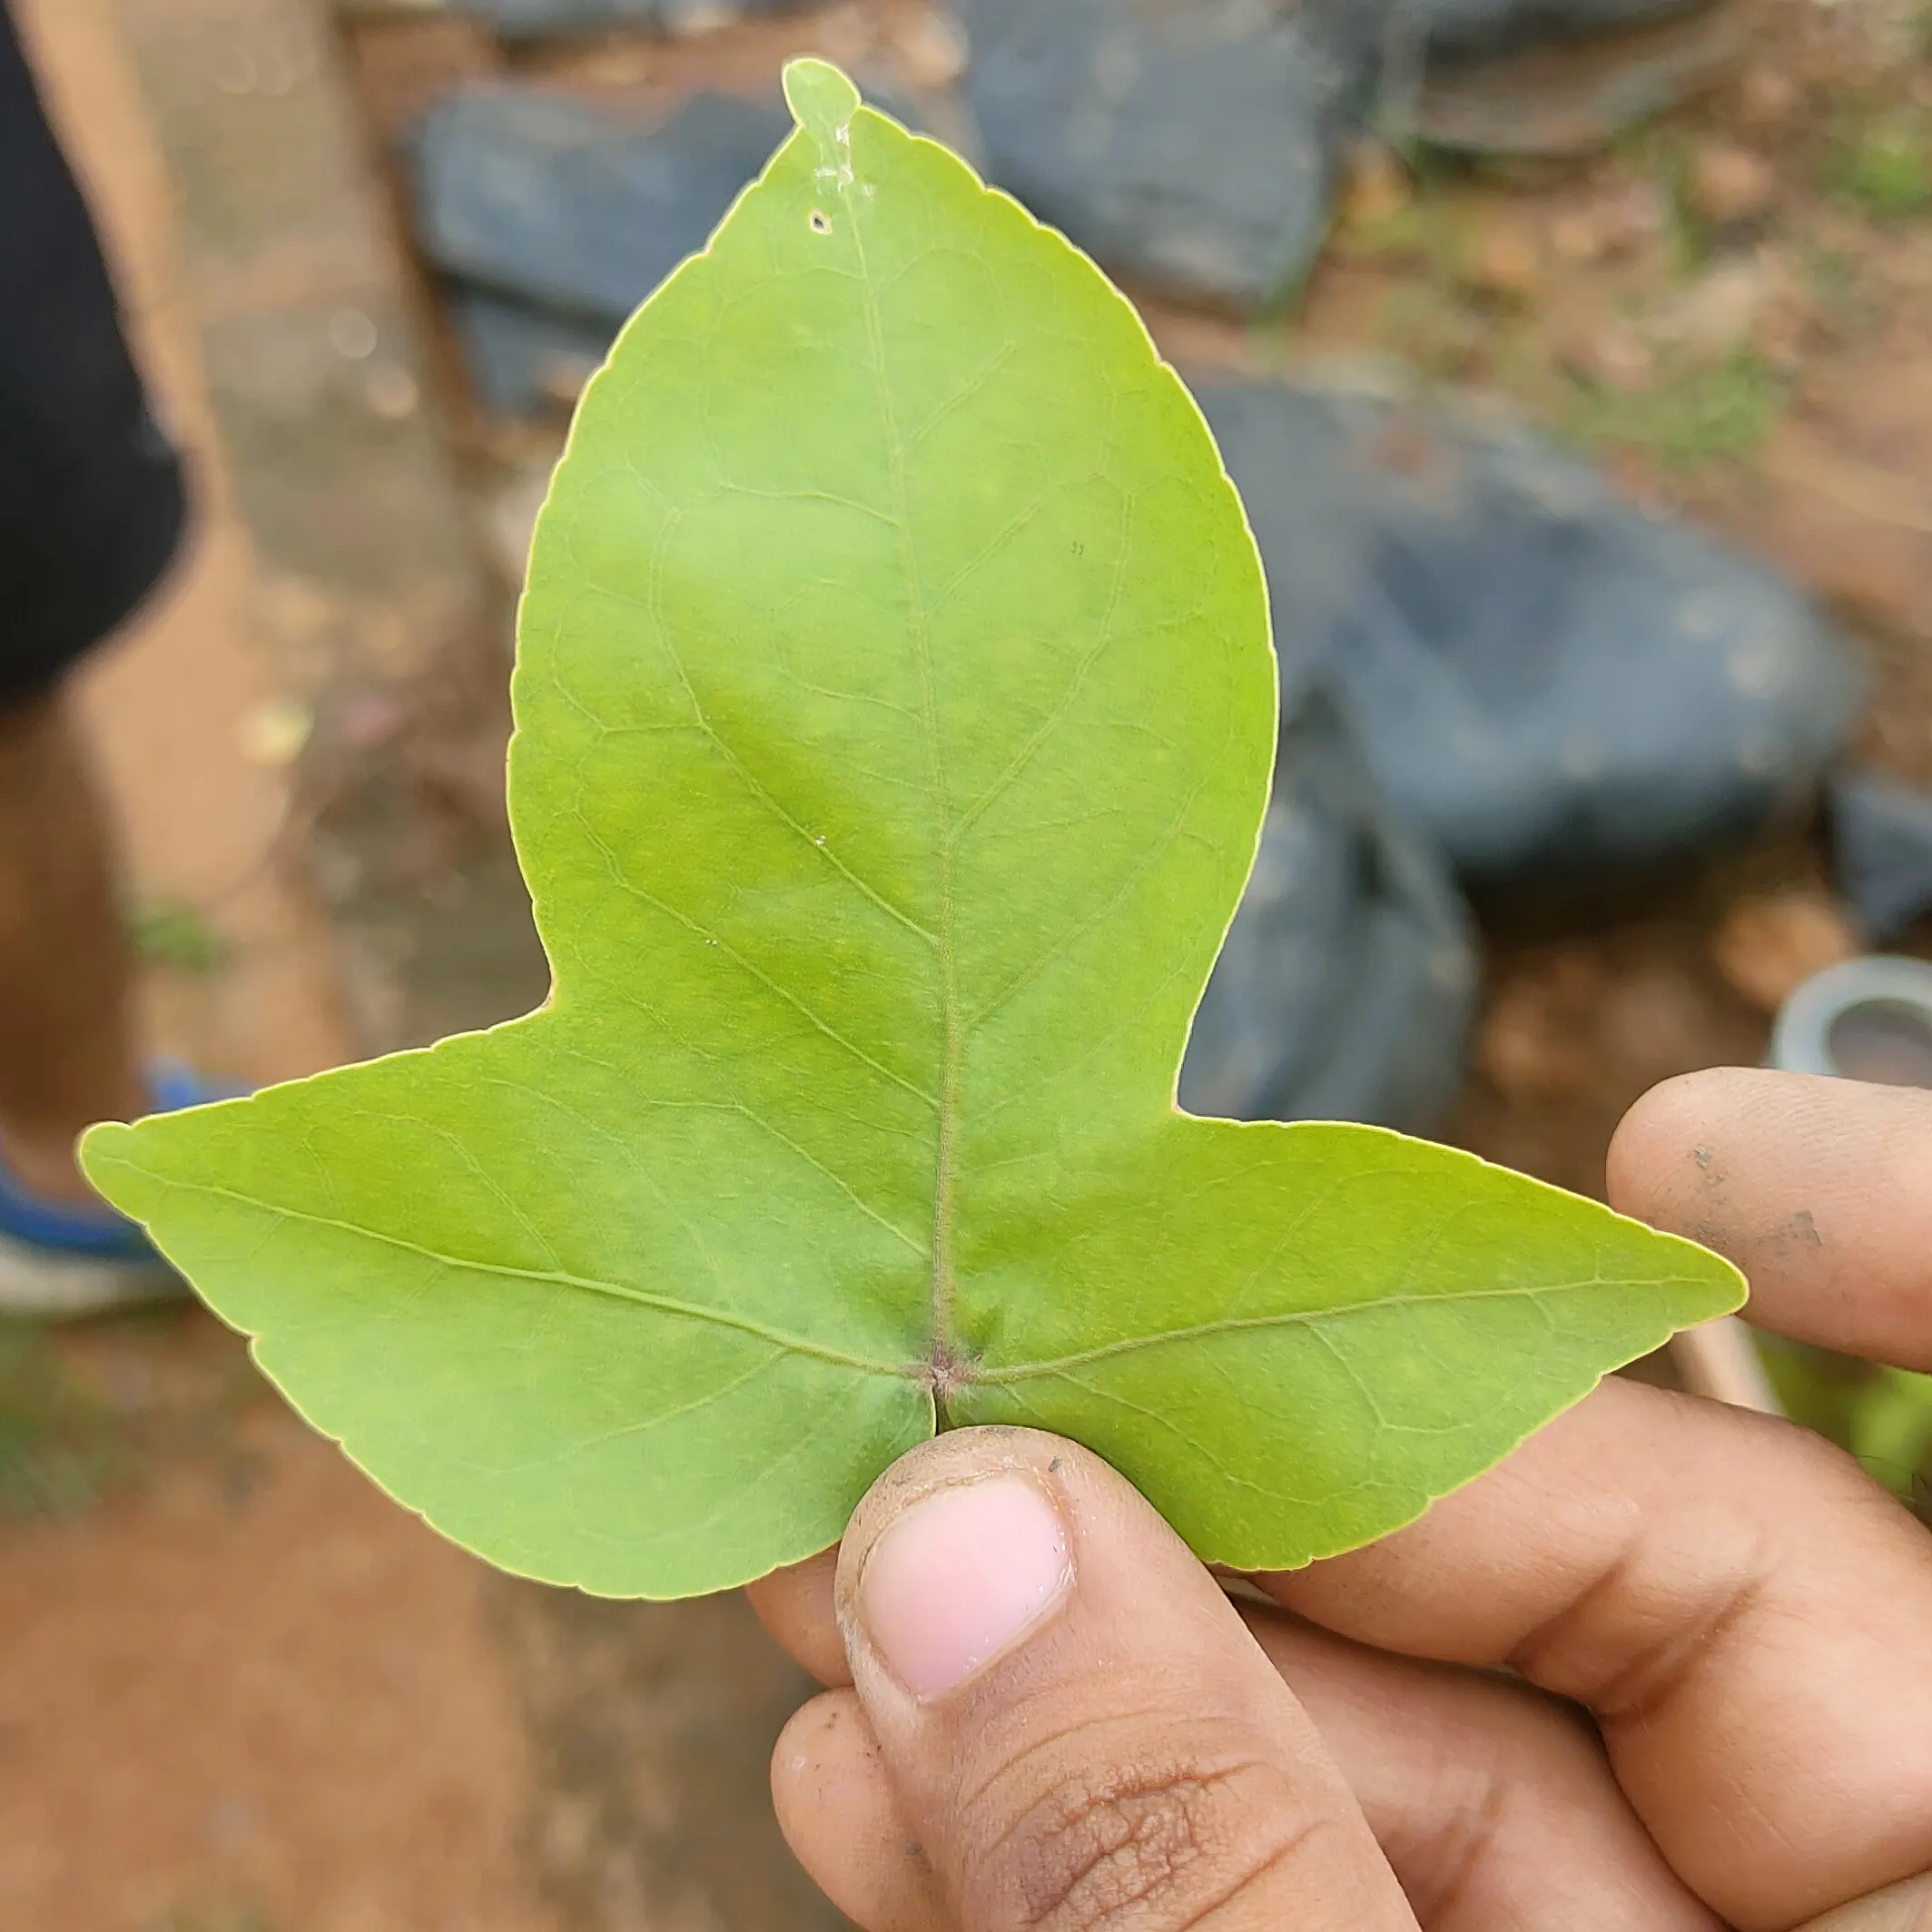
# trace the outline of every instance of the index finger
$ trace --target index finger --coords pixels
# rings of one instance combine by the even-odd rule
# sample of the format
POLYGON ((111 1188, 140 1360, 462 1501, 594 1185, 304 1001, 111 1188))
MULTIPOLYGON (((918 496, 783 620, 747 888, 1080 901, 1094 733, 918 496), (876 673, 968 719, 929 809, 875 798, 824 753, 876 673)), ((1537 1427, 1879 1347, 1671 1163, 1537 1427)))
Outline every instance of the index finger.
MULTIPOLYGON (((1359 1641, 1465 1663, 1503 1664, 1594 1710, 1625 1789, 1676 1868, 1733 1924, 1772 1927, 1927 1867, 1932 1838, 1932 1541, 1845 1457, 1791 1426, 1614 1380, 1489 1474, 1381 1544, 1267 1583, 1289 1606, 1359 1641)), ((1725 1073, 1681 1079, 1640 1104, 1616 1142, 1612 1201, 1724 1249, 1752 1275, 1755 1318, 1791 1334, 1923 1361, 1932 1321, 1932 1229, 1924 1188, 1932 1153, 1932 1099, 1925 1094, 1768 1074, 1725 1073)))
POLYGON ((1750 1322, 1789 1337, 1909 1368, 1932 1369, 1932 1091, 1750 1070, 1717 1070, 1672 1079, 1641 1099, 1620 1128, 1608 1156, 1610 1199, 1622 1211, 1716 1249, 1742 1267, 1751 1284, 1750 1322))

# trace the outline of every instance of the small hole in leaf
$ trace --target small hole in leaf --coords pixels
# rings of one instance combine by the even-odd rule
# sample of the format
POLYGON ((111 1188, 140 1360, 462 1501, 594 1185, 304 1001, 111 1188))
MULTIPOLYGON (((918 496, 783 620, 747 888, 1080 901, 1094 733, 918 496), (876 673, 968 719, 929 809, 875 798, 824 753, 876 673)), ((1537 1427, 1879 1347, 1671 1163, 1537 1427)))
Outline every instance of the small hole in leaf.
POLYGON ((810 213, 808 224, 814 233, 823 235, 831 233, 833 227, 832 220, 822 211, 814 210, 810 213))

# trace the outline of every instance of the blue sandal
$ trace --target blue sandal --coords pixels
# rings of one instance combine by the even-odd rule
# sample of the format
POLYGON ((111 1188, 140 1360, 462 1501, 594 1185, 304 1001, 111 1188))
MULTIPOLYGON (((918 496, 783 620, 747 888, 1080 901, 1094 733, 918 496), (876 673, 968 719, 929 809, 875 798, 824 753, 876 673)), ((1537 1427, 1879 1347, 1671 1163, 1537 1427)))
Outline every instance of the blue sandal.
MULTIPOLYGON (((29 1190, 0 1158, 0 1316, 65 1320, 187 1296, 188 1286, 151 1244, 142 1228, 107 1206, 50 1200, 29 1190)), ((151 1070, 148 1083, 153 1112, 170 1112, 239 1095, 247 1089, 202 1079, 177 1063, 163 1063, 151 1070)))

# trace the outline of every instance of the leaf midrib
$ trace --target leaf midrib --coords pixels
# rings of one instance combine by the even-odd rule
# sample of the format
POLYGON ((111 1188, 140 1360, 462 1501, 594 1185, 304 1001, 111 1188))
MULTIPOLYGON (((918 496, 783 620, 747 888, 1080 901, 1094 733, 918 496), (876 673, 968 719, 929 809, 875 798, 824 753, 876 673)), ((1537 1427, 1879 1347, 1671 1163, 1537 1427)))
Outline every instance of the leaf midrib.
MULTIPOLYGON (((327 1228, 406 1252, 447 1268, 606 1295, 634 1305, 744 1333, 788 1352, 866 1375, 931 1384, 933 1366, 928 1362, 890 1363, 862 1356, 794 1335, 752 1318, 626 1285, 557 1270, 540 1270, 447 1255, 403 1237, 340 1218, 282 1206, 220 1184, 165 1176, 131 1161, 124 1164, 166 1188, 208 1196, 288 1220, 327 1228)), ((1438 1295, 1399 1293, 1319 1308, 1283 1311, 1275 1315, 1227 1317, 1150 1335, 1120 1338, 1069 1355, 994 1369, 963 1361, 951 1365, 951 1378, 961 1387, 999 1387, 1069 1374, 1099 1361, 1230 1335, 1320 1326, 1393 1308, 1430 1307, 1552 1296, 1596 1288, 1699 1286, 1699 1277, 1684 1274, 1647 1277, 1641 1282, 1596 1275, 1571 1281, 1527 1286, 1462 1288, 1438 1295)))
POLYGON ((893 530, 908 602, 909 631, 918 665, 921 688, 921 719, 933 814, 939 835, 940 902, 933 940, 941 987, 942 1057, 936 1113, 928 1360, 919 1371, 931 1386, 943 1423, 946 1389, 959 1378, 951 1332, 955 1299, 954 1198, 957 1182, 957 1111, 963 1045, 957 987, 955 945, 956 826, 941 745, 929 610, 912 540, 905 469, 906 448, 888 378, 883 328, 864 241, 865 197, 854 193, 855 173, 849 165, 838 189, 852 233, 888 465, 893 530))

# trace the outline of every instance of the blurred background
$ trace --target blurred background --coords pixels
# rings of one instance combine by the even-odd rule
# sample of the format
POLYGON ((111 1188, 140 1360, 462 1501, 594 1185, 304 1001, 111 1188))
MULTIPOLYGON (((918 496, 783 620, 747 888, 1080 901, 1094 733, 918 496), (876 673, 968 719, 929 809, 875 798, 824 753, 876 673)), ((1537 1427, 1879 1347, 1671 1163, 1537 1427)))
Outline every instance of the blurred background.
MULTIPOLYGON (((504 827, 501 774, 513 605, 531 524, 577 394, 626 313, 712 227, 784 132, 779 63, 815 51, 1092 251, 1132 295, 1215 426, 1270 569, 1284 694, 1283 758, 1259 865, 1192 1038, 1181 1092, 1197 1112, 1371 1119, 1429 1133, 1590 1194, 1621 1111, 1674 1072, 1775 1058, 1932 1086, 1932 995, 1909 961, 1932 960, 1932 7, 1923 0, 10 0, 44 99, 106 245, 137 359, 192 470, 194 524, 162 590, 79 675, 78 706, 115 808, 145 1038, 158 1052, 261 1082, 525 1011, 547 986, 504 827)), ((803 1688, 738 1604, 605 1604, 490 1575, 384 1498, 281 1406, 211 1318, 179 1307, 72 1325, 0 1321, 0 1925, 28 1932, 804 1932, 838 1923, 794 1871, 767 1812, 765 1755, 803 1688)), ((1768 1360, 1780 1400, 1930 1513, 1932 1382, 1787 1351, 1768 1360)))

